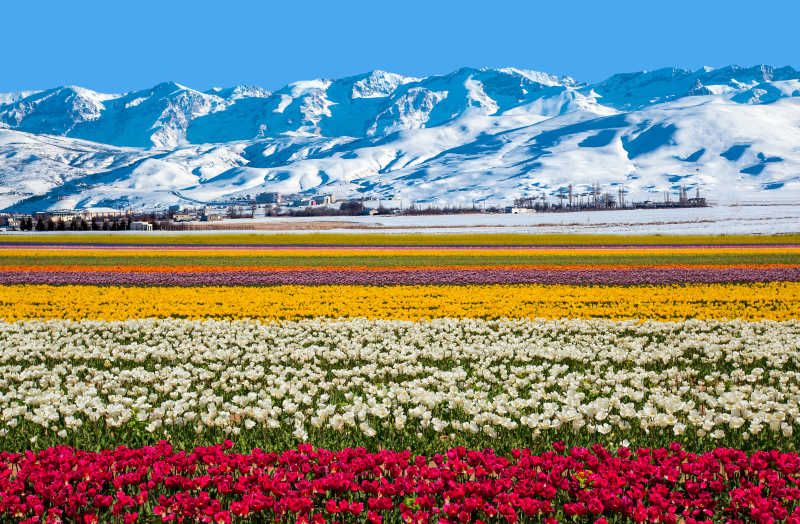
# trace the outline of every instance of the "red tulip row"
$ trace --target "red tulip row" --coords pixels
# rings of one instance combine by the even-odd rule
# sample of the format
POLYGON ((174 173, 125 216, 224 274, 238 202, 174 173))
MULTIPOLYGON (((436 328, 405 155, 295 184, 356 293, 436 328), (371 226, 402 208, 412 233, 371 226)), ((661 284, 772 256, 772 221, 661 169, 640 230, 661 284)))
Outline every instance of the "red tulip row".
POLYGON ((278 454, 254 450, 248 454, 230 453, 230 440, 221 445, 177 453, 167 442, 140 449, 120 448, 93 453, 62 446, 24 454, 0 453, 0 520, 23 522, 171 522, 223 522, 272 519, 319 523, 329 521, 366 520, 376 524, 383 519, 441 523, 534 520, 548 522, 577 520, 603 523, 608 516, 636 522, 779 522, 800 523, 800 455, 775 451, 747 454, 739 450, 721 448, 702 454, 688 453, 674 442, 668 448, 608 451, 600 446, 566 449, 558 442, 552 451, 536 455, 527 450, 514 450, 508 458, 491 450, 475 451, 457 448, 429 457, 388 450, 371 453, 360 447, 333 452, 306 445, 278 454))

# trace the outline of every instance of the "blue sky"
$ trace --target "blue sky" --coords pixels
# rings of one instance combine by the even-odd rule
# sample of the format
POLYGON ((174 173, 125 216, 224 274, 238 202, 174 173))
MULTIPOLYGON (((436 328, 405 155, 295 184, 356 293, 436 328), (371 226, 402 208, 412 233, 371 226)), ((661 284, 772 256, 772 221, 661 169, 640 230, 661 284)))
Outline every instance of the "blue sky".
POLYGON ((450 72, 461 67, 519 67, 572 76, 578 80, 598 81, 614 73, 671 66, 687 67, 766 64, 800 66, 795 32, 800 15, 800 2, 793 0, 748 2, 707 0, 639 1, 449 1, 445 0, 347 1, 204 1, 160 0, 120 1, 45 0, 38 2, 6 2, 1 8, 0 45, 3 50, 0 92, 73 84, 111 93, 147 87, 169 79, 199 89, 248 83, 274 90, 292 81, 320 77, 334 78, 380 69, 416 76, 450 72))

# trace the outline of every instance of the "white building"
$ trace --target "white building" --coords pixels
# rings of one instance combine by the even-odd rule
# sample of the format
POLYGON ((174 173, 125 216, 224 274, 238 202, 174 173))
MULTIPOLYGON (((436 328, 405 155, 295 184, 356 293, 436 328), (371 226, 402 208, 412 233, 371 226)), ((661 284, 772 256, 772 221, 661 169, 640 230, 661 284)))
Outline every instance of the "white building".
POLYGON ((130 223, 130 230, 139 231, 152 231, 153 227, 151 223, 139 221, 135 221, 130 223))
POLYGON ((409 202, 404 199, 376 199, 374 200, 365 200, 362 202, 365 209, 387 209, 391 210, 398 209, 400 210, 409 208, 409 202))

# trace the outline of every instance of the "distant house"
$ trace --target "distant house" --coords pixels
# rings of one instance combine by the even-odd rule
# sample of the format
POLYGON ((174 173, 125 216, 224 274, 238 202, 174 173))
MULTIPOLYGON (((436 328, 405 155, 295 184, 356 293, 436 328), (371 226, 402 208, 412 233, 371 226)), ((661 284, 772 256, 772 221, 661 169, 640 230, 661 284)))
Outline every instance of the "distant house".
POLYGON ((308 197, 301 197, 292 201, 292 207, 308 207, 317 205, 315 199, 308 197))
POLYGON ((147 222, 139 221, 135 221, 130 223, 130 230, 135 231, 152 231, 153 227, 151 223, 147 222))
POLYGON ((77 215, 75 211, 71 210, 55 210, 51 212, 52 219, 56 221, 60 220, 64 222, 69 222, 73 220, 77 215))
POLYGON ((188 213, 175 213, 171 219, 175 222, 183 222, 190 221, 194 220, 194 216, 188 213))
POLYGON ((506 209, 506 213, 516 214, 535 213, 536 213, 536 210, 532 208, 522 207, 507 207, 506 209))
POLYGON ((335 195, 331 194, 327 194, 325 195, 321 195, 313 197, 312 202, 313 200, 313 205, 330 205, 336 202, 335 195))
POLYGON ((694 207, 707 207, 708 205, 705 197, 697 197, 693 198, 689 198, 688 201, 688 205, 694 207))
POLYGON ((254 208, 251 206, 244 206, 239 205, 235 206, 230 206, 227 210, 227 216, 230 218, 252 218, 254 215, 254 208))
POLYGON ((222 220, 222 215, 218 213, 206 213, 201 217, 201 221, 205 222, 210 221, 218 221, 222 220))
POLYGON ((256 202, 259 203, 274 204, 278 204, 282 202, 282 197, 280 193, 274 192, 266 192, 260 194, 256 196, 256 202))
POLYGON ((205 206, 201 211, 201 215, 208 215, 215 214, 224 215, 228 209, 226 207, 218 206, 205 206))

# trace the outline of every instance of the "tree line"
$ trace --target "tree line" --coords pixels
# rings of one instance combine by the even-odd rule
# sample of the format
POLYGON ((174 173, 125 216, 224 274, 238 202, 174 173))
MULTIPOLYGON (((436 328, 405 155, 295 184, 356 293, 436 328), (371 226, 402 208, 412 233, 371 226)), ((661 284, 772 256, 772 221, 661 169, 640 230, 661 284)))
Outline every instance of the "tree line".
POLYGON ((19 229, 25 231, 115 231, 130 230, 130 221, 123 218, 119 220, 107 220, 99 221, 93 217, 88 223, 86 219, 79 217, 74 217, 70 220, 66 221, 59 219, 55 220, 51 217, 45 220, 40 216, 35 223, 31 217, 25 217, 20 222, 19 229))

